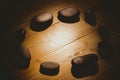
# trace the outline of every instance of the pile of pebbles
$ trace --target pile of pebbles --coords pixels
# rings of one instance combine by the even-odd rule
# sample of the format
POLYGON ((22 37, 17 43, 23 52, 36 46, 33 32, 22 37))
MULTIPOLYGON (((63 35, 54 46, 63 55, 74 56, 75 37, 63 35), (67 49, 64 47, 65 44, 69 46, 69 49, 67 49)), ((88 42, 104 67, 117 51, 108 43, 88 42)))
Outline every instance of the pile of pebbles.
MULTIPOLYGON (((71 66, 71 71, 73 75, 73 76, 77 77, 81 77, 92 74, 96 73, 98 70, 98 55, 94 53, 92 53, 82 56, 78 56, 72 59, 71 62, 72 68, 71 66)), ((16 51, 15 55, 13 59, 14 59, 14 63, 15 65, 20 67, 21 68, 28 67, 30 63, 31 57, 31 55, 28 49, 21 45, 25 38, 26 30, 24 29, 20 29, 15 32, 14 41, 14 46, 16 47, 16 51)), ((36 15, 31 19, 30 28, 34 31, 42 31, 47 29, 52 24, 53 20, 53 15, 50 13, 41 13, 37 15, 36 15)), ((74 23, 79 21, 80 19, 80 13, 79 9, 75 8, 65 8, 58 11, 58 19, 63 22, 66 23, 74 23)), ((98 51, 100 56, 105 59, 108 58, 110 58, 112 54, 110 51, 111 49, 110 45, 107 42, 106 38, 109 35, 107 29, 104 27, 100 27, 98 30, 98 32, 100 36, 103 40, 98 45, 99 50, 98 51)), ((40 64, 40 70, 39 70, 42 74, 49 75, 57 75, 59 73, 59 69, 60 67, 59 63, 53 61, 53 62, 48 61, 40 64)), ((94 13, 90 11, 86 11, 84 14, 84 19, 87 23, 91 25, 95 25, 96 23, 96 17, 94 13)))

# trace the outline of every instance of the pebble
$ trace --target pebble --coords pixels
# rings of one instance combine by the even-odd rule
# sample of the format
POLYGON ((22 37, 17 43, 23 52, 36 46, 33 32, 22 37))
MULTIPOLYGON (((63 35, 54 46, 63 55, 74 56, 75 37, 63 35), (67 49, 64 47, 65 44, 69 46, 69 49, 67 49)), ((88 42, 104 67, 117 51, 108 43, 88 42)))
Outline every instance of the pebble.
POLYGON ((80 11, 76 8, 75 8, 69 7, 71 8, 67 8, 61 9, 58 13, 58 17, 60 21, 68 23, 71 22, 69 23, 74 22, 80 21, 79 20, 80 11))
POLYGON ((93 53, 82 56, 79 56, 72 59, 72 66, 80 67, 84 67, 89 65, 96 64, 98 60, 98 56, 95 54, 91 54, 93 53))
POLYGON ((101 58, 106 59, 107 60, 112 58, 113 56, 113 51, 112 47, 108 42, 102 41, 100 43, 99 41, 98 48, 98 52, 101 58))
POLYGON ((40 67, 40 71, 42 74, 49 75, 54 75, 58 74, 60 65, 56 62, 52 62, 48 61, 49 62, 45 62, 41 63, 40 67))
POLYGON ((90 11, 86 11, 84 14, 84 20, 89 24, 94 26, 95 24, 96 26, 96 17, 94 13, 90 11))
POLYGON ((13 62, 15 66, 16 67, 20 69, 28 68, 30 63, 31 57, 31 55, 29 51, 26 47, 22 46, 18 46, 17 48, 16 46, 15 53, 13 55, 13 62))
POLYGON ((52 24, 53 20, 53 15, 50 13, 43 13, 39 14, 33 17, 30 24, 30 28, 34 31, 42 31, 46 29, 52 24))
POLYGON ((24 40, 25 39, 26 31, 25 29, 21 29, 17 30, 14 34, 14 37, 13 42, 15 46, 17 46, 21 45, 21 44, 24 40))

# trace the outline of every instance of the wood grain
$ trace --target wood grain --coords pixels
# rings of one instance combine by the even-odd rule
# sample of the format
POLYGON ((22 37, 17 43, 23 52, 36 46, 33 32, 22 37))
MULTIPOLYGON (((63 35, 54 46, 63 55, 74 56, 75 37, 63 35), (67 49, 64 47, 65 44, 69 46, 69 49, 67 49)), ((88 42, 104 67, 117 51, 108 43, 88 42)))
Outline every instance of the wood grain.
MULTIPOLYGON (((55 1, 47 0, 44 1, 36 0, 37 1, 31 0, 29 5, 24 4, 20 11, 17 12, 16 16, 18 15, 23 18, 16 17, 19 18, 18 19, 13 26, 10 30, 11 33, 20 28, 24 28, 27 32, 26 37, 23 43, 21 44, 23 45, 29 49, 32 57, 30 65, 27 69, 23 70, 12 68, 12 72, 17 80, 107 80, 111 78, 107 78, 112 74, 112 68, 111 63, 104 60, 99 56, 97 50, 98 50, 97 46, 101 39, 96 31, 100 24, 102 23, 110 26, 106 27, 111 31, 113 37, 110 38, 118 39, 113 36, 119 33, 120 30, 116 30, 112 31, 114 24, 110 23, 104 9, 105 8, 99 5, 103 4, 104 0, 68 0, 55 1), (84 54, 88 54, 92 53, 96 54, 100 57, 99 58, 98 62, 99 70, 95 75, 83 77, 84 78, 78 78, 74 77, 71 73, 71 61, 74 57, 79 56, 86 55, 84 54), (54 17, 52 25, 47 29, 43 31, 39 32, 32 31, 29 26, 30 26, 30 21, 33 16, 37 14, 43 12, 50 12, 52 13, 54 17), (65 23, 60 21, 57 17, 57 12, 61 9, 66 7, 76 7, 80 10, 81 14, 80 15, 80 21, 76 23, 65 23), (54 76, 52 76, 44 75, 39 72, 40 64, 45 61, 55 61, 59 63, 60 65, 60 71, 58 75, 54 76), (92 10, 95 14, 97 18, 97 22, 96 26, 92 26, 85 22, 84 19, 84 12, 87 10, 92 10), (23 12, 26 8, 29 10, 22 13, 18 13, 23 10, 23 12), (116 32, 114 31, 118 31, 118 32, 116 32), (32 4, 33 6, 30 5, 32 4)), ((119 35, 115 36, 119 38, 119 35)), ((115 44, 113 41, 115 40, 110 40, 115 44)))

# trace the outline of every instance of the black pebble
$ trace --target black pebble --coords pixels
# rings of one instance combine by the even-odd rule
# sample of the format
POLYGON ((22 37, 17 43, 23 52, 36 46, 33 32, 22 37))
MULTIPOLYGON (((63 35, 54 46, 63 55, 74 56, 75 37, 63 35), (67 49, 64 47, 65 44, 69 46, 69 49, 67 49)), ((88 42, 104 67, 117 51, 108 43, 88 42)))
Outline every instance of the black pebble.
POLYGON ((86 11, 84 14, 84 20, 89 24, 94 26, 95 24, 96 26, 96 17, 94 13, 90 11, 86 11))
POLYGON ((33 17, 30 24, 30 28, 34 31, 42 31, 46 29, 52 24, 53 20, 53 15, 50 13, 41 13, 43 14, 39 14, 33 17))
POLYGON ((97 31, 98 31, 99 36, 100 36, 103 41, 108 41, 110 34, 108 30, 105 26, 101 25, 100 25, 97 31))
POLYGON ((74 77, 83 77, 87 76, 92 75, 98 72, 98 66, 97 62, 98 60, 98 56, 95 54, 91 54, 93 53, 85 55, 84 56, 80 56, 73 58, 71 64, 72 62, 71 72, 74 77))
POLYGON ((88 76, 93 75, 97 73, 99 69, 97 62, 96 64, 86 66, 82 67, 78 67, 72 66, 71 68, 71 72, 74 77, 79 78, 85 77, 88 76))
POLYGON ((98 52, 101 58, 108 60, 113 58, 111 57, 115 56, 113 55, 113 51, 112 47, 108 42, 102 41, 98 44, 98 52))
POLYGON ((59 72, 59 67, 60 67, 58 63, 54 62, 43 62, 40 66, 40 71, 42 74, 49 75, 54 76, 52 75, 57 75, 59 72))
POLYGON ((23 69, 28 68, 30 63, 31 57, 31 55, 29 51, 26 47, 22 46, 17 47, 15 49, 15 53, 13 55, 13 63, 15 67, 19 69, 23 69))
POLYGON ((72 59, 72 66, 82 67, 94 64, 96 64, 98 60, 98 56, 95 54, 86 54, 88 55, 80 56, 76 57, 72 59))
POLYGON ((21 45, 21 44, 24 40, 25 39, 26 31, 25 29, 21 29, 17 30, 14 34, 13 42, 15 46, 15 47, 21 45))
POLYGON ((79 15, 80 15, 80 11, 76 8, 65 8, 61 10, 58 12, 58 19, 63 22, 70 23, 78 22, 80 20, 79 15))

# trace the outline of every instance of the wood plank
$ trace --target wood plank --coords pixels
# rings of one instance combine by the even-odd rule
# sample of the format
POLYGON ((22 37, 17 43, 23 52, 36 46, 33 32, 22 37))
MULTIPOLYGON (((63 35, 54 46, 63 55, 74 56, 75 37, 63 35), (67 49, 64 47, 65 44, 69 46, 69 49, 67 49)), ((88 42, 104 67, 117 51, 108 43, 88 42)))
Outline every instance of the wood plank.
POLYGON ((67 45, 68 44, 69 44, 76 40, 81 38, 82 37, 83 37, 96 30, 95 27, 93 27, 89 25, 83 21, 81 20, 80 22, 73 24, 58 23, 54 25, 45 31, 36 33, 35 34, 30 36, 31 37, 26 38, 24 42, 23 41, 23 45, 25 45, 28 49, 29 47, 30 53, 31 51, 32 56, 36 56, 36 58, 39 57, 35 55, 40 54, 39 58, 40 57, 41 57, 45 56, 50 53, 55 51, 67 45))
MULTIPOLYGON (((76 78, 72 76, 70 71, 71 69, 71 60, 76 56, 88 54, 93 52, 94 53, 98 55, 97 50, 97 43, 101 40, 98 35, 97 32, 93 31, 98 27, 99 24, 97 24, 97 26, 93 27, 92 27, 85 23, 82 17, 84 16, 80 16, 81 18, 80 24, 79 22, 74 24, 66 24, 59 22, 53 25, 49 28, 43 32, 35 32, 31 31, 29 27, 29 23, 21 23, 22 22, 22 19, 29 20, 30 16, 31 18, 31 14, 34 15, 34 10, 32 13, 25 17, 20 20, 21 25, 18 27, 25 27, 23 28, 27 29, 27 35, 25 40, 23 44, 24 45, 29 49, 32 55, 32 58, 31 63, 28 69, 24 70, 13 70, 13 72, 16 78, 16 80, 111 80, 117 78, 113 75, 119 75, 114 72, 119 72, 117 71, 111 71, 114 70, 119 70, 118 67, 112 67, 118 65, 119 61, 119 55, 115 58, 117 58, 114 64, 116 64, 111 66, 111 62, 110 61, 106 61, 102 59, 99 56, 98 66, 99 64, 99 72, 96 74, 91 76, 87 76, 83 78, 76 78), (40 73, 39 70, 40 63, 44 62, 45 61, 54 61, 54 60, 60 64, 61 65, 59 74, 55 76, 47 76, 40 73), (65 35, 62 36, 63 37, 58 37, 59 33, 61 35, 61 33, 67 34, 66 33, 70 33, 70 35, 75 35, 73 36, 69 36, 67 35, 67 38, 64 38, 65 35), (49 43, 54 44, 51 48, 49 43), (60 40, 57 45, 56 39, 57 41, 60 40), (55 40, 54 38, 57 36, 57 37, 55 40), (63 40, 63 42, 59 42, 62 40, 63 40), (70 27, 69 28, 69 29, 66 28, 70 27), (111 78, 112 76, 114 77, 112 78, 111 78), (90 33, 88 32, 91 31, 90 33), (59 31, 60 29, 60 33, 59 31)), ((93 8, 93 5, 95 5, 99 6, 99 1, 97 2, 96 0, 88 1, 91 3, 87 3, 83 0, 76 1, 78 0, 76 0, 75 3, 68 3, 68 5, 63 4, 66 6, 76 5, 77 6, 81 8, 78 8, 84 11, 88 6, 96 12, 98 23, 101 23, 106 24, 107 28, 111 31, 113 37, 110 38, 112 38, 113 41, 111 42, 117 42, 115 43, 119 42, 119 40, 117 41, 118 42, 115 41, 119 38, 119 31, 118 24, 113 24, 114 18, 111 22, 111 14, 109 17, 107 11, 104 10, 104 6, 103 8, 99 7, 97 8, 93 8), (78 2, 81 1, 80 6, 78 2), (88 4, 87 6, 85 5, 88 4), (114 40, 113 39, 116 39, 116 40, 114 40)), ((58 10, 56 6, 56 9, 50 9, 54 11, 54 10, 58 10)), ((40 9, 39 8, 35 10, 35 11, 39 11, 40 9)), ((119 52, 119 50, 115 52, 115 54, 119 52)), ((62 5, 57 3, 56 5, 62 5)), ((59 10, 61 7, 58 8, 59 10)), ((47 9, 47 8, 48 7, 44 8, 47 9)))
MULTIPOLYGON (((97 52, 97 48, 93 49, 91 49, 92 44, 89 43, 90 46, 87 47, 88 50, 83 50, 81 49, 86 47, 82 45, 87 43, 85 42, 92 39, 86 38, 87 36, 86 37, 87 33, 84 37, 81 38, 79 42, 75 40, 78 38, 78 40, 80 36, 81 37, 79 34, 79 30, 77 30, 78 28, 75 29, 75 33, 71 34, 77 36, 67 38, 68 39, 63 40, 63 44, 62 45, 58 43, 54 46, 58 45, 58 47, 55 47, 52 52, 51 50, 53 50, 48 48, 50 47, 49 46, 45 46, 46 50, 43 50, 43 52, 42 51, 43 48, 41 50, 39 49, 36 48, 40 46, 39 45, 40 42, 41 47, 39 48, 44 47, 42 45, 48 44, 49 42, 50 41, 45 39, 49 38, 51 42, 52 40, 54 44, 55 41, 54 38, 57 35, 53 35, 51 38, 48 34, 59 34, 59 33, 53 31, 60 30, 60 28, 58 27, 55 26, 57 26, 58 24, 62 26, 62 25, 66 26, 67 25, 59 22, 58 21, 57 25, 56 24, 51 26, 51 27, 42 34, 42 32, 34 32, 29 29, 29 25, 28 24, 24 27, 30 30, 26 32, 28 33, 27 34, 25 42, 22 44, 28 47, 32 53, 32 57, 35 59, 32 59, 30 67, 26 70, 18 70, 17 74, 15 75, 19 76, 16 78, 20 78, 17 80, 27 79, 25 80, 30 80, 30 79, 34 80, 38 80, 40 79, 45 80, 47 79, 52 80, 56 80, 60 79, 61 80, 65 80, 69 79, 76 80, 76 79, 72 76, 70 71, 71 67, 70 62, 73 57, 80 55, 84 55, 84 53, 91 52, 97 52), (58 75, 53 77, 49 76, 46 76, 39 73, 39 64, 44 61, 49 61, 47 60, 52 61, 57 60, 57 62, 59 62, 61 66, 61 70, 59 74, 58 75), (75 42, 70 41, 73 43, 68 44, 70 39, 71 40, 75 41, 75 42), (66 43, 67 45, 62 48, 59 48, 60 46, 65 45, 66 43), (46 55, 40 56, 42 55, 38 53, 45 53, 46 55), (58 56, 62 56, 64 57, 57 58, 55 57, 58 56), (27 43, 30 39, 31 41, 29 42, 32 42, 32 43, 27 43), (33 44, 34 42, 33 43, 32 41, 38 41, 33 44), (49 53, 49 50, 50 50, 50 54, 49 54, 47 54, 47 52, 49 53), (64 54, 66 53, 73 53, 71 54, 64 54), (35 35, 39 36, 40 37, 36 37, 35 35), (44 39, 42 39, 38 38, 41 37, 44 39), (73 44, 74 44, 74 46, 70 46, 73 44), (71 51, 66 51, 69 49, 71 51), (33 32, 34 34, 30 34, 33 32), (34 38, 35 38, 36 39, 31 39, 34 38), (80 49, 78 47, 79 45, 80 49), (34 50, 35 48, 37 49, 35 50, 34 50), (58 48, 58 50, 55 49, 58 48), (75 52, 75 53, 72 52, 76 51, 75 52), (52 28, 55 27, 56 27, 56 28, 52 28), (28 38, 31 37, 33 38, 28 38), (34 46, 35 46, 37 47, 33 47, 34 46), (34 56, 39 56, 37 57, 34 56), (47 34, 45 34, 46 32, 47 34), (77 33, 78 35, 76 35, 77 33), (34 35, 34 37, 32 36, 34 35), (82 41, 83 39, 83 43, 82 41), (29 45, 27 44, 31 44, 29 45), (29 46, 31 45, 31 47, 29 46), (75 46, 76 44, 76 48, 75 46), (67 71, 66 69, 67 67, 67 71), (43 35, 44 34, 46 35, 43 35), (47 37, 44 37, 45 36, 47 37), (79 43, 81 44, 78 44, 79 43), (54 51, 55 50, 57 51, 54 51), (68 75, 65 75, 66 74, 68 75), (75 38, 76 37, 76 39, 75 38)), ((90 76, 83 78, 82 79, 83 80, 102 80, 105 79, 101 76, 105 75, 109 75, 103 72, 106 72, 104 71, 110 72, 110 65, 106 62, 101 59, 100 58, 99 63, 100 69, 98 73, 96 75, 90 76)), ((112 23, 110 24, 109 25, 109 20, 107 24, 113 28, 114 25, 112 23), (112 26, 110 25, 112 24, 112 26)), ((117 30, 114 30, 113 35, 118 33, 119 31, 118 29, 118 32, 114 32, 117 30)), ((67 29, 68 28, 60 27, 66 31, 67 29)), ((100 18, 103 18, 100 13, 99 19, 100 18)), ((93 39, 93 42, 96 46, 96 42, 95 44, 93 39)), ((81 35, 83 36, 83 32, 84 33, 83 31, 81 35)), ((101 12, 99 10, 99 12, 97 14, 101 12)), ((102 21, 105 23, 107 22, 102 21)), ((78 79, 77 80, 81 80, 81 79, 78 79)), ((80 23, 81 25, 83 24, 81 23, 80 23)), ((94 30, 92 29, 91 29, 89 30, 94 30)), ((57 42, 59 40, 58 38, 57 42)), ((100 40, 99 38, 98 42, 100 40)), ((79 23, 75 24, 76 25, 79 23)), ((68 24, 67 27, 69 26, 68 24)), ((97 26, 94 28, 95 29, 97 26)), ((109 26, 108 28, 110 29, 109 26)), ((68 32, 69 34, 69 29, 68 32)), ((85 32, 87 31, 86 29, 85 32)), ((82 17, 81 15, 80 17, 82 17)), ((72 24, 71 26, 73 26, 72 24)), ((93 34, 92 32, 91 34, 93 34)), ((84 32, 84 29, 83 30, 84 32)), ((61 31, 62 33, 62 30, 61 31)), ((96 35, 96 32, 95 33, 96 35)), ((61 38, 60 39, 61 41, 61 38)))
MULTIPOLYGON (((66 46, 65 47, 58 50, 52 53, 47 55, 48 56, 40 57, 42 58, 38 57, 34 62, 34 58, 36 57, 32 57, 32 60, 30 66, 27 70, 21 71, 18 70, 18 73, 21 73, 18 75, 28 74, 24 77, 26 77, 26 80, 29 79, 33 79, 37 80, 38 79, 42 79, 44 80, 49 78, 50 80, 54 79, 63 78, 61 77, 67 73, 65 72, 69 72, 70 75, 68 76, 71 76, 70 71, 66 71, 70 69, 71 65, 71 59, 76 56, 83 55, 91 53, 93 53, 97 54, 97 44, 100 40, 100 39, 96 32, 94 32, 90 34, 70 44, 66 46), (61 64, 60 72, 57 76, 53 77, 43 75, 40 73, 39 72, 39 66, 41 62, 45 62, 43 61, 54 61, 59 62, 60 66, 61 64), (66 69, 67 68, 69 69, 66 69)), ((63 80, 68 77, 66 75, 63 80)), ((40 54, 36 55, 38 56, 42 55, 40 54)), ((21 76, 20 80, 22 78, 21 76)), ((74 78, 73 76, 72 78, 74 78)))

